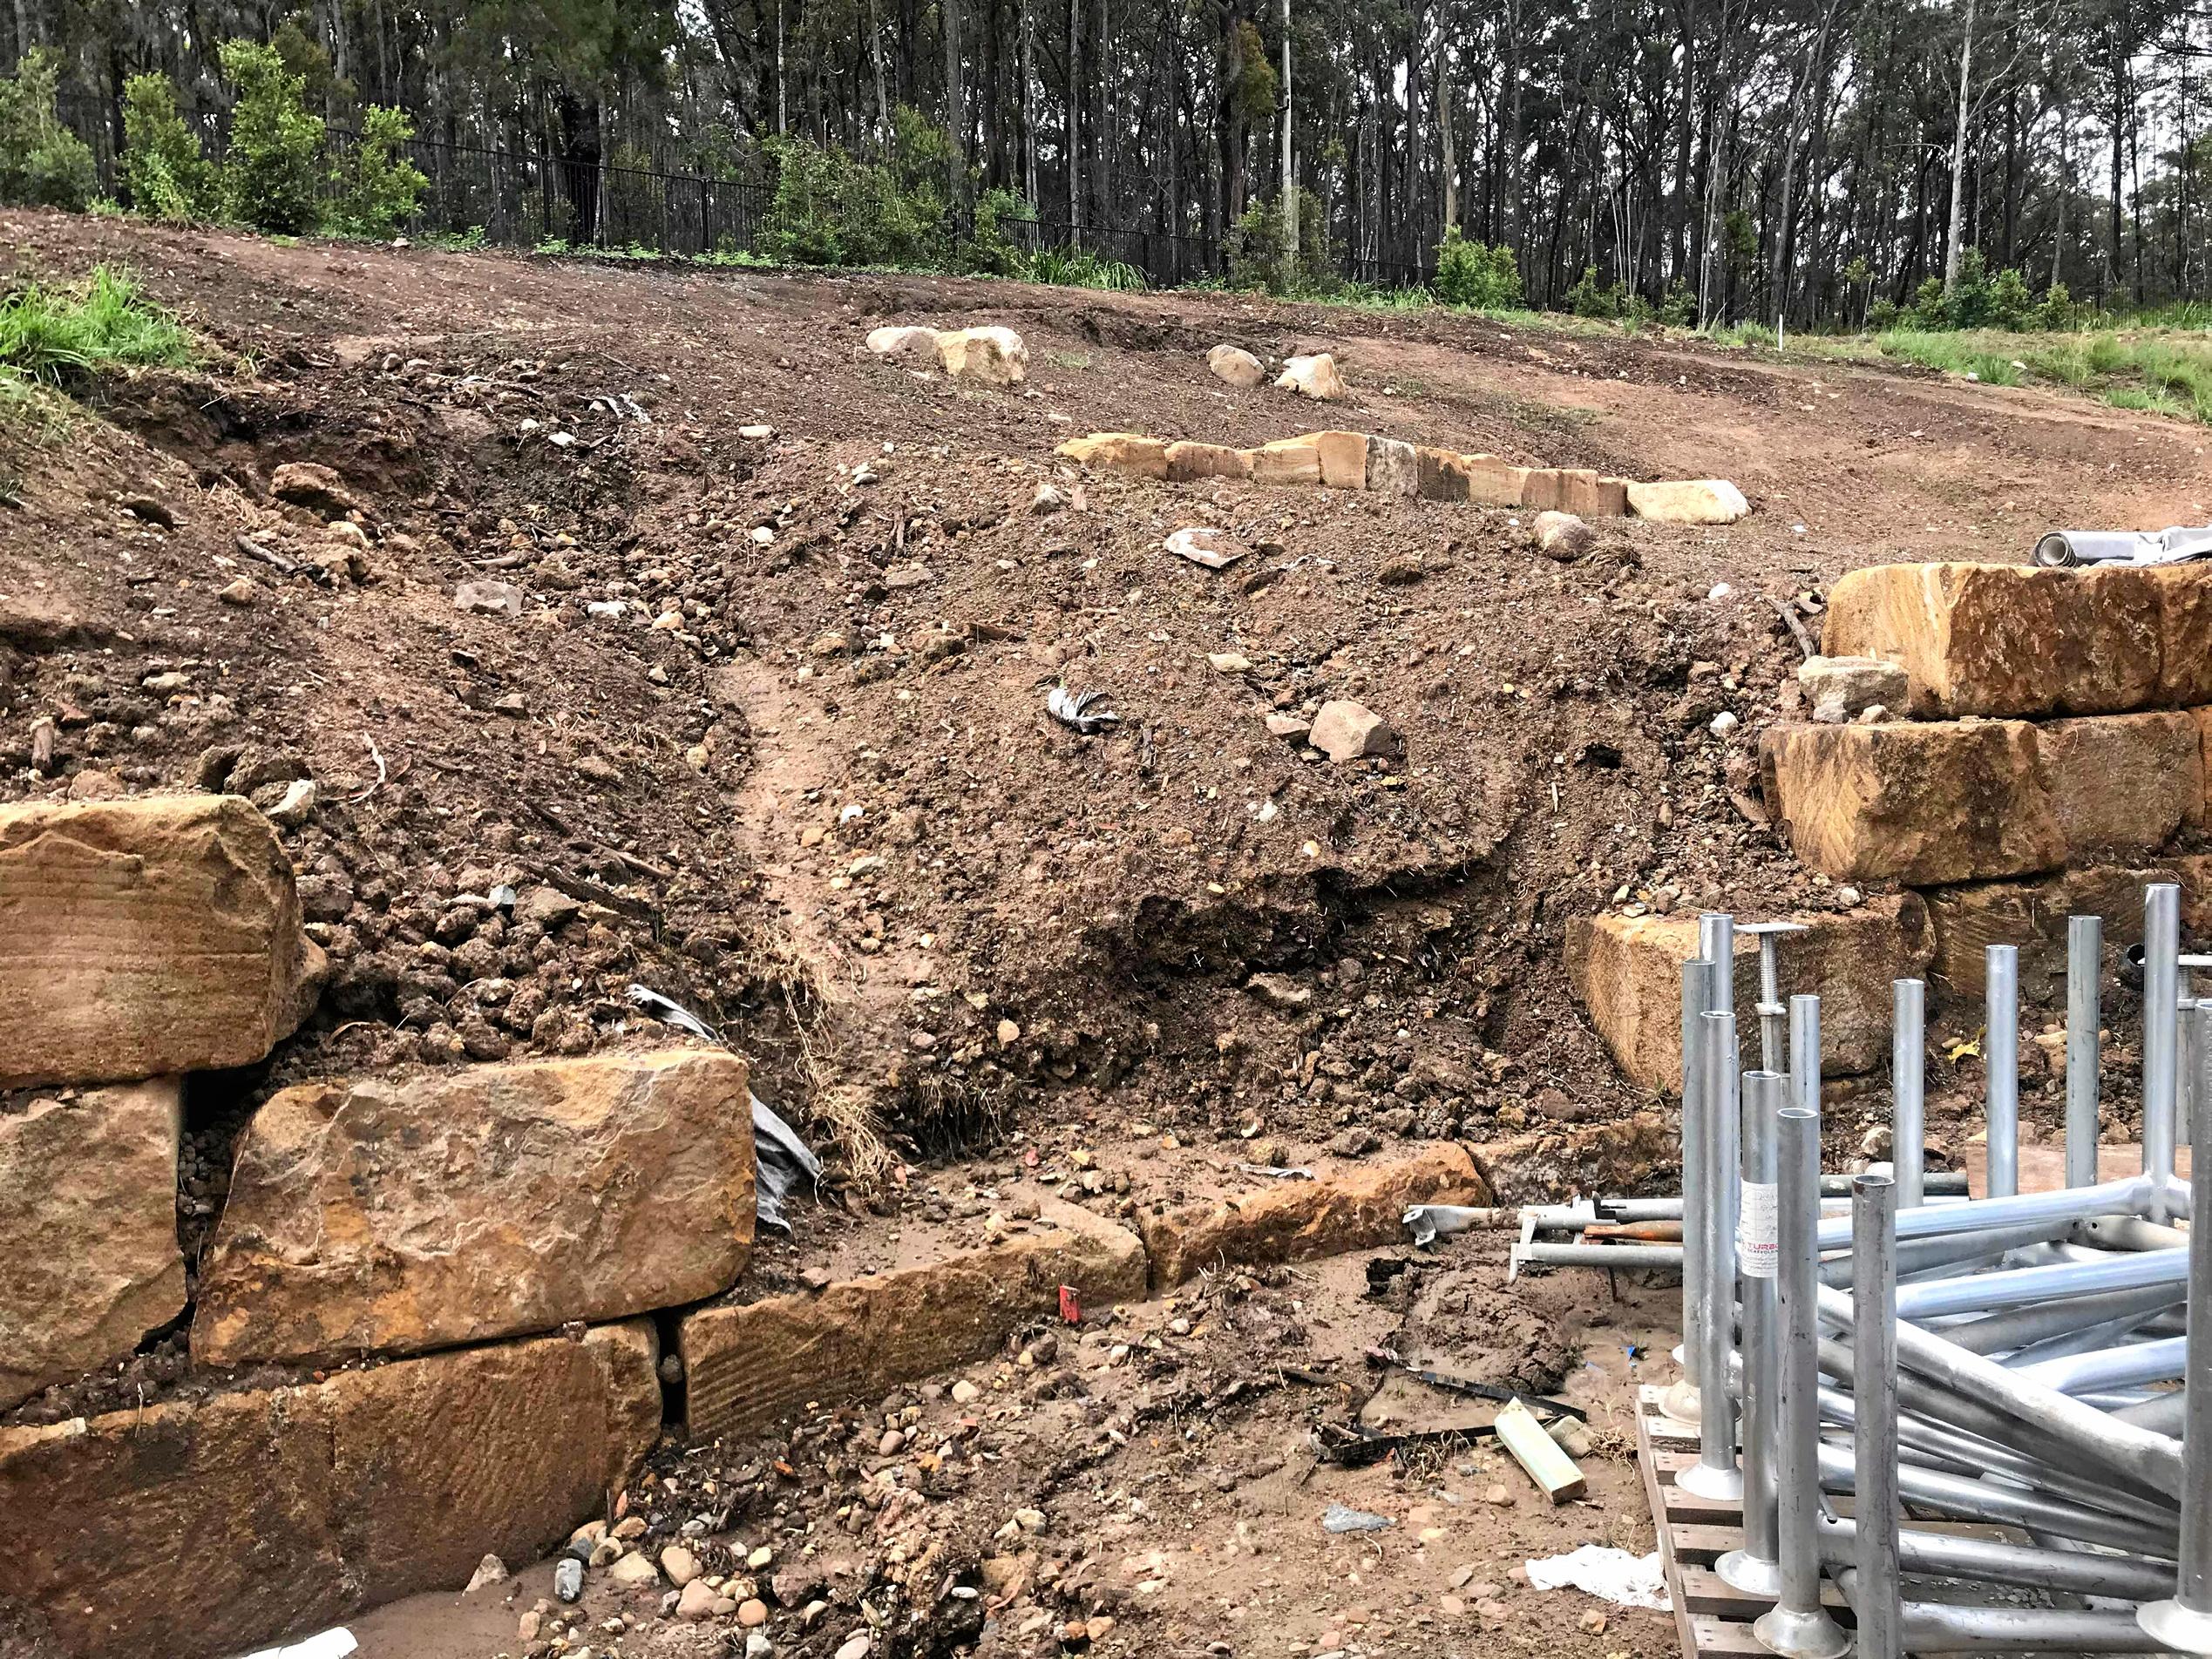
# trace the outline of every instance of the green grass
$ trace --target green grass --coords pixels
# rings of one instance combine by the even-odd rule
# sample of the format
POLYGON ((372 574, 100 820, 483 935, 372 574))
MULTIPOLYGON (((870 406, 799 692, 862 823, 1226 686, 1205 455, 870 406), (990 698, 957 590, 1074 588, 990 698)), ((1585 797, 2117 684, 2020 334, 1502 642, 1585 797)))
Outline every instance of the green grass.
POLYGON ((2046 333, 2012 333, 1997 330, 1943 332, 1898 328, 1874 337, 1873 347, 1883 356, 2000 385, 2046 385, 2078 391, 2118 408, 2148 410, 2212 425, 2212 335, 2202 328, 2147 328, 2134 322, 2124 328, 2105 323, 2075 330, 2046 333))
POLYGON ((0 298, 0 369, 52 385, 117 367, 188 366, 197 356, 190 335, 172 314, 146 298, 128 278, 101 266, 82 282, 58 287, 29 283, 0 298))

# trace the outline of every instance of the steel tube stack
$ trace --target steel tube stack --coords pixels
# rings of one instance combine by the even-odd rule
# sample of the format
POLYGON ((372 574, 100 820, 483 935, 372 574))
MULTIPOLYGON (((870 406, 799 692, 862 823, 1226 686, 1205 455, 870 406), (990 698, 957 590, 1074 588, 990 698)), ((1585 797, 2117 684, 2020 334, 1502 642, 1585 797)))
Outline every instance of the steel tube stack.
POLYGON ((1701 1015, 1704 1041, 1703 1084, 1706 1095, 1705 1154, 1704 1290, 1700 1331, 1685 1333, 1700 1343, 1700 1412, 1699 1460, 1677 1477, 1683 1489, 1711 1500, 1740 1500, 1745 1488, 1737 1460, 1738 1413, 1728 1385, 1735 1311, 1735 1265, 1733 1239, 1740 1110, 1735 1015, 1726 1010, 1701 1015))

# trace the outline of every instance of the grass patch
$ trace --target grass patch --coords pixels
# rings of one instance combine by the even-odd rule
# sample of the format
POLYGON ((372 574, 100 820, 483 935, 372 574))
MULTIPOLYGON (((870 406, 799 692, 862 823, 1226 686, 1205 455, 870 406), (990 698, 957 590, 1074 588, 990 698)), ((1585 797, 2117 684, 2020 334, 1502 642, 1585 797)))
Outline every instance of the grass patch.
POLYGON ((101 266, 82 282, 57 288, 31 282, 0 299, 0 369, 51 385, 115 367, 188 366, 197 356, 190 335, 172 314, 146 298, 128 278, 101 266))

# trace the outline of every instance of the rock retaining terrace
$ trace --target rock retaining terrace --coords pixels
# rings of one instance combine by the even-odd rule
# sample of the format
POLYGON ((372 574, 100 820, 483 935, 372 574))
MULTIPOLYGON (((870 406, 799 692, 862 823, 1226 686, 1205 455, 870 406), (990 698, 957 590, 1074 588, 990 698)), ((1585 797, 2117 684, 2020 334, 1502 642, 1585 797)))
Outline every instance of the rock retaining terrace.
POLYGON ((1461 453, 1349 430, 1333 430, 1284 437, 1250 450, 1125 433, 1095 433, 1062 443, 1055 452, 1082 465, 1179 484, 1210 477, 1241 478, 1258 483, 1374 491, 1428 499, 1570 512, 1584 518, 1633 515, 1678 523, 1732 524, 1749 511, 1740 491, 1722 479, 1645 484, 1589 470, 1522 466, 1487 453, 1461 453))
POLYGON ((985 1246, 860 1228, 795 1290, 742 1285, 753 1243, 755 1168, 746 1066, 736 1055, 690 1040, 580 1058, 312 1081, 280 1090, 248 1122, 190 1304, 175 1213, 185 1070, 257 1061, 309 1012, 320 965, 302 931, 295 877, 261 813, 237 797, 179 796, 0 809, 0 911, 23 924, 0 948, 20 994, 0 1009, 0 1043, 42 1087, 0 1099, 0 1410, 131 1358, 147 1337, 189 1317, 191 1371, 178 1395, 91 1418, 0 1428, 0 1513, 31 1518, 0 1576, 0 1623, 74 1659, 210 1659, 302 1633, 416 1591, 459 1588, 486 1554, 534 1560, 600 1515, 665 1432, 702 1439, 762 1432, 821 1404, 870 1398, 981 1358, 1075 1307, 1086 1321, 1217 1268, 1309 1258, 1398 1241, 1409 1202, 1489 1202, 1491 1174, 1523 1195, 1647 1174, 1657 1120, 1478 1148, 1438 1141, 1395 1162, 1355 1163, 1121 1222, 1056 1199, 993 1223, 985 1246), (51 950, 83 1012, 73 1030, 47 1029, 56 992, 32 975, 25 936, 51 950))

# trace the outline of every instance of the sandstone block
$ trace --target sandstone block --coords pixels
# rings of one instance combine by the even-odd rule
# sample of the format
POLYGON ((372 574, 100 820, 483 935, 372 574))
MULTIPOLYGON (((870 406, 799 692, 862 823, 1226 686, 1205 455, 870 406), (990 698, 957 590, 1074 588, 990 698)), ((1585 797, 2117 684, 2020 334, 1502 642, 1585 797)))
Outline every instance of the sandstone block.
POLYGON ((1058 445, 1055 452, 1083 465, 1164 481, 1169 476, 1168 445, 1159 439, 1135 433, 1094 433, 1085 437, 1072 438, 1058 445))
POLYGON ((1321 484, 1327 488, 1360 490, 1367 488, 1367 462, 1368 438, 1364 433, 1333 430, 1305 435, 1313 443, 1319 457, 1321 484))
POLYGON ((1510 464, 1494 455, 1480 452, 1458 457, 1468 482, 1468 498, 1478 504, 1503 506, 1522 506, 1528 493, 1532 469, 1510 464))
POLYGON ((1890 879, 1921 885, 2040 873, 2066 863, 2066 836, 2045 779, 2033 727, 2015 721, 1858 725, 1777 725, 1764 733, 1761 755, 1769 803, 1800 858, 1816 870, 1839 878, 1890 879))
MULTIPOLYGON (((1822 997, 1823 1073, 1851 1076, 1884 1065, 1890 1053, 1892 979, 1921 974, 1934 948, 1927 912, 1919 897, 1908 893, 1876 898, 1850 912, 1808 912, 1788 918, 1806 923, 1806 931, 1778 936, 1782 990, 1817 990, 1822 997)), ((1625 1077, 1646 1089, 1679 1093, 1680 1086, 1681 965, 1698 955, 1698 921, 1692 915, 1605 915, 1572 918, 1567 933, 1570 976, 1598 1034, 1625 1077)), ((1737 938, 1734 982, 1740 1028, 1756 1042, 1759 952, 1755 936, 1737 938)))
POLYGON ((1076 1206, 1046 1201, 1040 1230, 928 1263, 834 1283, 818 1295, 802 1292, 692 1312, 682 1321, 681 1350, 687 1378, 690 1435, 695 1441, 763 1430, 811 1400, 874 1399, 893 1386, 986 1357, 1024 1324, 1055 1314, 1061 1284, 1074 1285, 1085 1308, 1143 1300, 1149 1284, 1143 1246, 1135 1235, 1076 1206))
POLYGON ((1420 471, 1417 452, 1413 445, 1399 440, 1371 436, 1367 440, 1366 474, 1367 488, 1379 493, 1411 498, 1419 494, 1420 471))
POLYGON ((948 376, 992 386, 1008 386, 1024 381, 1028 362, 1026 345, 1019 333, 1002 326, 987 326, 940 333, 935 340, 940 360, 948 376))
POLYGON ((1320 484, 1322 477, 1320 450, 1311 435, 1272 441, 1256 450, 1244 452, 1251 457, 1251 476, 1255 483, 1275 484, 1320 484))
POLYGON ((1219 444, 1179 441, 1165 446, 1166 477, 1172 482, 1191 482, 1208 477, 1247 478, 1251 474, 1252 462, 1245 452, 1219 444))
POLYGON ((1227 343, 1221 343, 1210 349, 1207 359, 1210 370, 1218 378, 1238 389, 1251 389, 1259 387, 1266 379, 1266 371, 1260 359, 1249 352, 1227 343))
POLYGON ((1590 470, 1561 470, 1564 485, 1563 509, 1586 518, 1625 516, 1629 511, 1627 498, 1627 479, 1602 475, 1590 470))
POLYGON ((338 518, 363 511, 363 504, 336 471, 324 464, 303 462, 280 464, 270 475, 270 490, 279 499, 308 508, 328 518, 338 518))
POLYGON ((1658 1112, 1639 1112, 1622 1119, 1567 1129, 1546 1128, 1478 1145, 1470 1150, 1491 1194, 1487 1203, 1508 1207, 1563 1202, 1597 1192, 1640 1191, 1664 1171, 1670 1181, 1679 1180, 1679 1134, 1658 1112))
POLYGON ((1519 505, 1540 511, 1560 510, 1564 506, 1566 492, 1563 477, 1558 470, 1548 468, 1528 468, 1522 483, 1519 505))
POLYGON ((1625 492, 1630 510, 1638 517, 1656 521, 1692 525, 1723 525, 1735 523, 1748 513, 1749 504, 1736 486, 1725 479, 1628 483, 1625 492))
POLYGON ((718 1050, 685 1048, 297 1086, 277 1094, 257 1112, 238 1151, 229 1197, 201 1273, 191 1344, 194 1363, 209 1366, 413 1352, 586 1321, 599 1322, 719 1295, 737 1280, 750 1253, 755 1217, 753 1143, 745 1063, 718 1050))
POLYGON ((1469 498, 1469 474, 1463 457, 1455 452, 1421 445, 1416 450, 1416 490, 1420 498, 1461 503, 1469 498))
POLYGON ((1289 357, 1275 383, 1279 389, 1319 400, 1337 402, 1348 395, 1331 354, 1322 353, 1289 357))
POLYGON ((2099 853, 2148 851, 2162 847, 2182 825, 2202 822, 2205 801, 2205 780, 2198 723, 2191 712, 2175 711, 2050 721, 2035 728, 2037 742, 2070 863, 2089 863, 2099 853))
POLYGON ((2212 704, 2212 573, 2202 562, 2150 570, 2141 572, 2157 597, 2160 643, 2159 704, 2172 707, 2212 704))
POLYGON ((295 1029, 311 1005, 326 968, 322 951, 303 936, 293 872, 268 822, 243 798, 200 796, 0 807, 0 1088, 167 1075, 254 1063, 295 1029))
POLYGON ((1841 724, 1852 720, 1868 708, 1880 707, 1899 715, 1904 713, 1909 689, 1906 673, 1895 663, 1872 657, 1836 657, 1822 655, 1805 660, 1797 668, 1797 679, 1810 704, 1811 718, 1817 723, 1841 724))
POLYGON ((172 1321, 185 1307, 186 1284, 176 1228, 176 1168, 180 1120, 180 1088, 177 1079, 89 1089, 67 1100, 37 1095, 15 1112, 0 1111, 0 1412, 53 1383, 70 1381, 131 1352, 147 1332, 172 1321))
MULTIPOLYGON (((2142 708, 2161 703, 2165 600, 2170 594, 2176 630, 2186 633, 2192 595, 2202 592, 2207 574, 2189 566, 2180 581, 2154 581, 2156 572, 2123 569, 2059 570, 2007 565, 1936 563, 1877 565, 1848 572, 1829 592, 1822 650, 1830 656, 1870 656, 1897 662, 1910 678, 1909 712, 1919 717, 2109 713, 2142 708)), ((2212 654, 2212 627, 2197 639, 2198 655, 2212 654)))
POLYGON ((1394 1163, 1344 1168, 1314 1182, 1284 1182, 1242 1197, 1192 1206, 1143 1219, 1143 1227, 1156 1289, 1170 1289, 1209 1267, 1293 1262, 1402 1242, 1402 1211, 1410 1204, 1430 1202, 1482 1205, 1489 1202, 1487 1187, 1466 1148, 1441 1141, 1394 1163))
POLYGON ((0 1513, 40 1520, 17 1539, 0 1593, 44 1620, 59 1652, 77 1659, 159 1654, 166 1659, 214 1659, 320 1628, 402 1595, 465 1585, 487 1550, 508 1561, 534 1561, 605 1507, 658 1437, 657 1346, 648 1321, 586 1334, 483 1347, 333 1376, 322 1384, 228 1393, 43 1427, 0 1430, 0 1513))
POLYGON ((2005 943, 2018 947, 2019 982, 2025 995, 2047 994, 2063 1006, 2068 918, 2080 913, 2101 916, 2107 951, 2140 942, 2143 934, 2144 887, 2154 882, 2183 880, 2184 926, 2193 932, 2199 927, 2185 915, 2206 889, 2188 878, 2181 860, 2168 866, 2132 868, 2102 866, 2067 870, 2032 880, 1978 883, 1930 890, 1924 894, 1934 944, 1929 974, 1938 992, 1975 999, 1984 995, 1986 946, 2005 943))
POLYGON ((1308 742, 1339 764, 1371 756, 1388 756, 1401 752, 1403 741, 1384 718, 1358 702, 1347 700, 1329 700, 1320 706, 1308 735, 1308 742))

